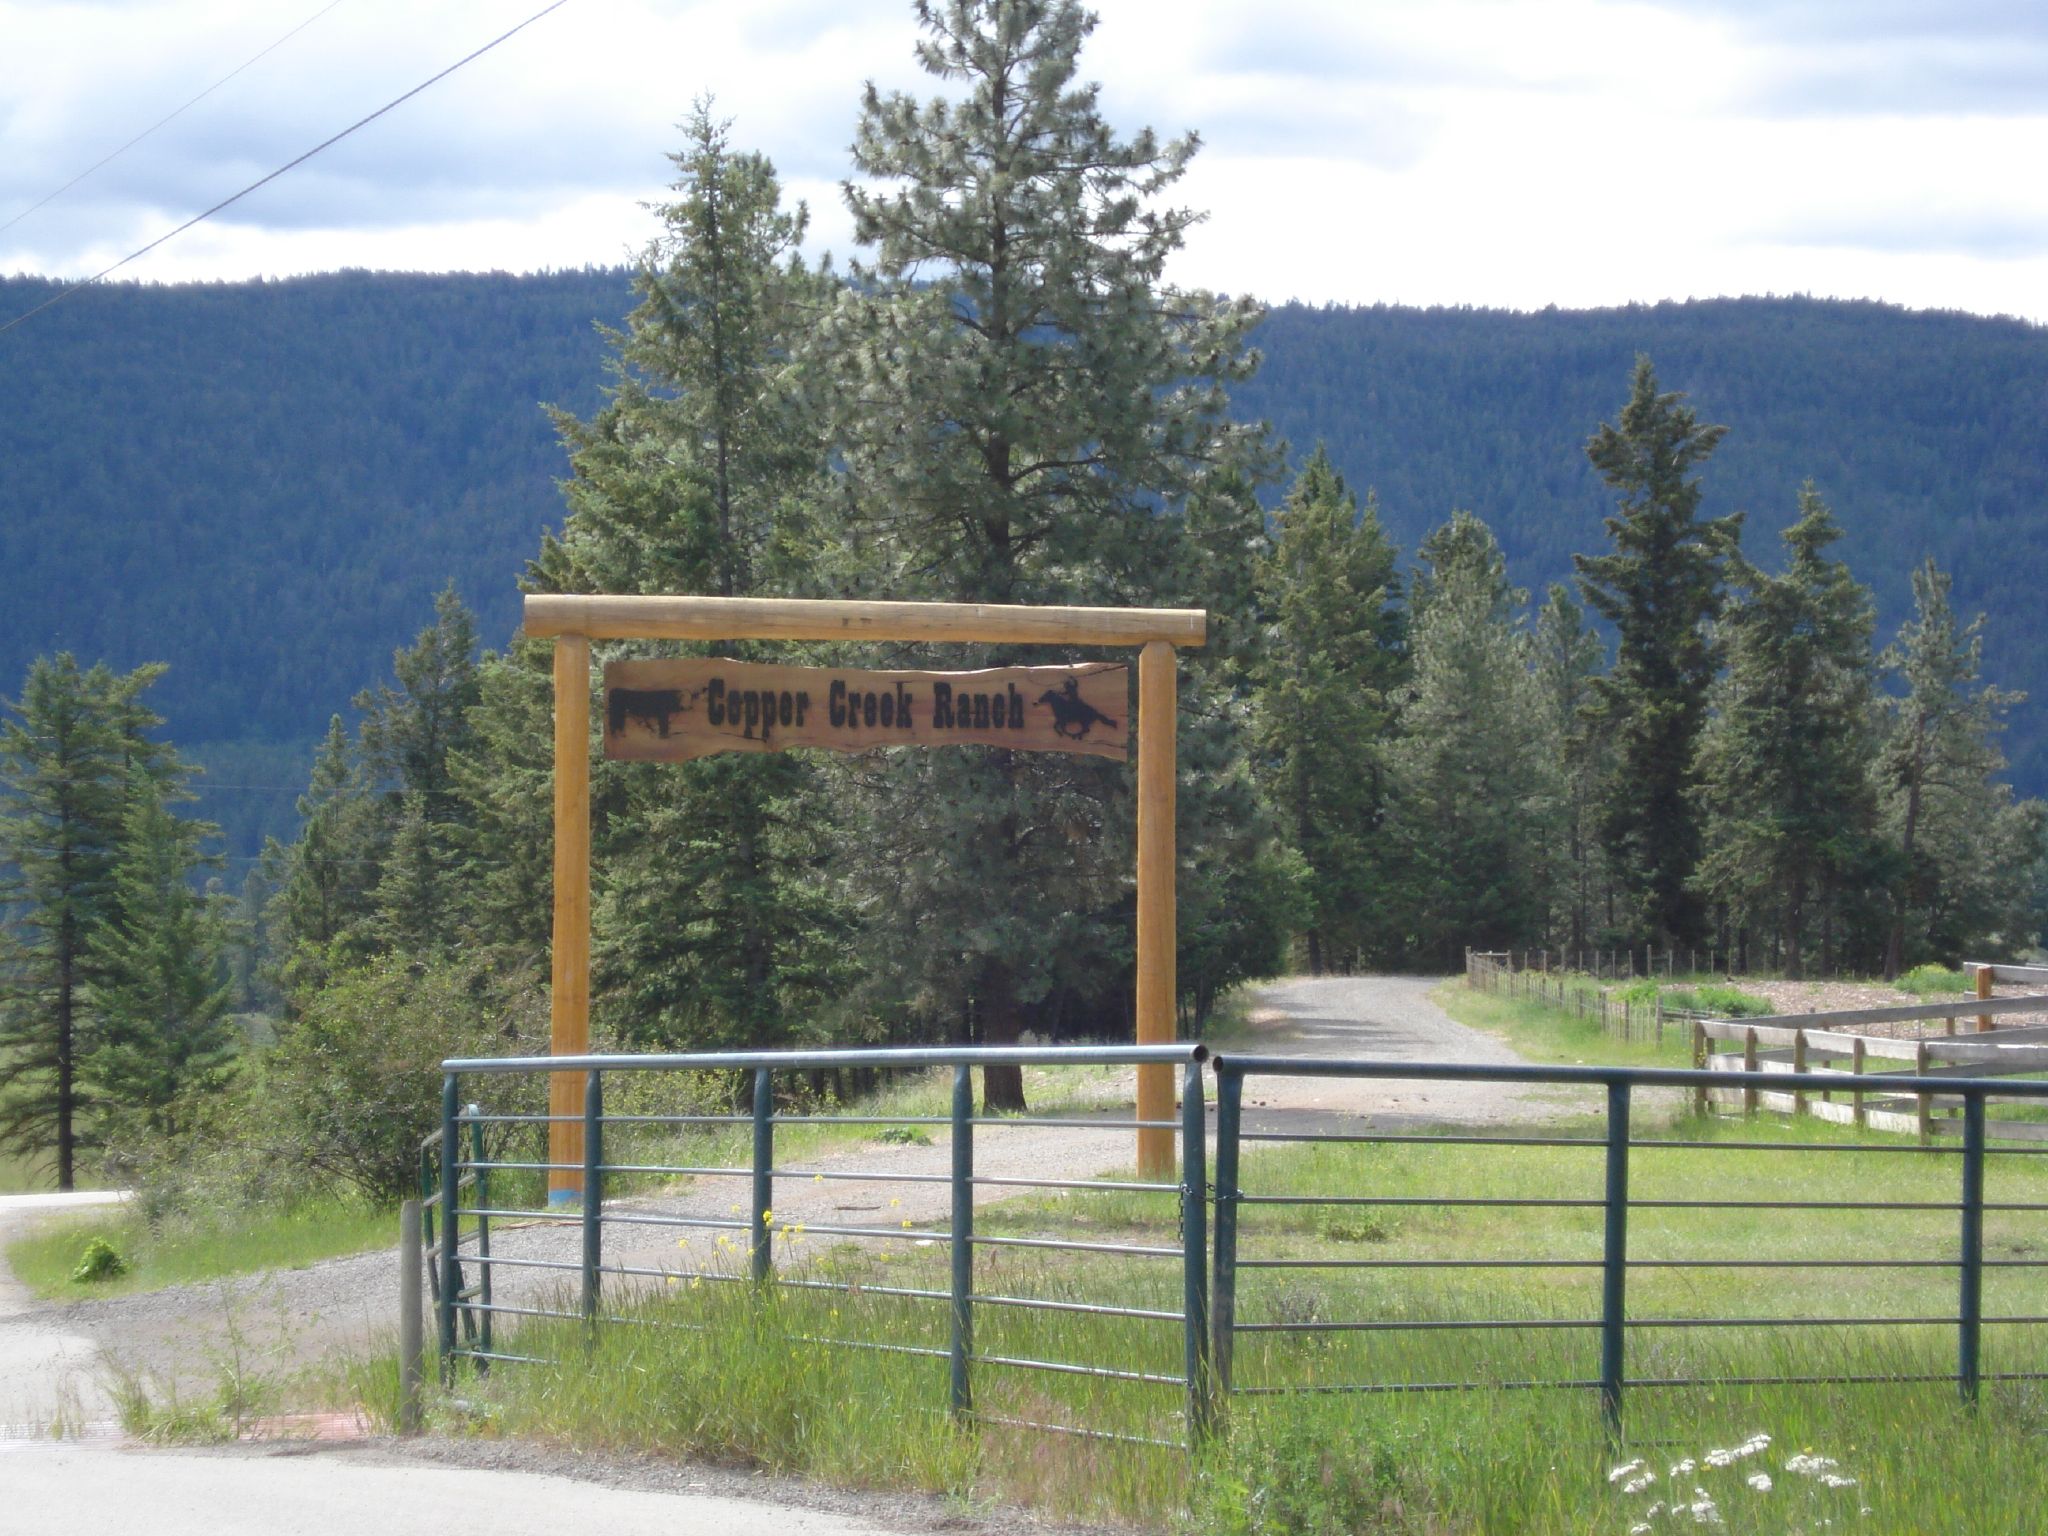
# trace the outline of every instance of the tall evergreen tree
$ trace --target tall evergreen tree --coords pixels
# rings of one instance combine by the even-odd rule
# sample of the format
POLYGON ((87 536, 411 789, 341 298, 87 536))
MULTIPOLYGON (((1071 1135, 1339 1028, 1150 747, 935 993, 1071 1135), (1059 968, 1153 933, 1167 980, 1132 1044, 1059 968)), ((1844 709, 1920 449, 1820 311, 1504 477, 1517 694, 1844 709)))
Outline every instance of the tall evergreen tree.
POLYGON ((216 829, 173 815, 158 782, 140 768, 131 769, 123 831, 113 875, 113 910, 95 942, 98 978, 91 989, 97 1036, 85 1064, 85 1076, 107 1115, 149 1135, 176 1135, 181 1125, 181 1103, 220 1088, 234 1053, 235 1035, 225 1016, 229 991, 222 969, 222 915, 192 885, 192 875, 202 862, 199 843, 216 829))
POLYGON ((808 521, 816 506, 822 459, 805 400, 796 346, 828 299, 824 281, 797 254, 809 220, 803 204, 785 209, 776 170, 766 156, 733 150, 728 123, 713 117, 709 101, 701 98, 684 124, 685 148, 670 157, 677 171, 672 199, 655 207, 664 229, 643 254, 633 280, 640 301, 623 332, 609 333, 615 351, 606 405, 589 421, 552 413, 576 473, 566 489, 573 517, 559 541, 547 540, 530 576, 536 590, 747 595, 789 590, 810 572, 808 521))
POLYGON ((1611 768, 1601 796, 1600 826, 1615 878, 1629 902, 1628 922, 1636 943, 1692 943, 1704 932, 1703 904, 1691 880, 1702 850, 1693 774, 1696 749, 1719 659, 1711 628, 1721 609, 1728 560, 1738 547, 1741 515, 1705 520, 1698 515, 1702 489, 1693 472, 1722 440, 1725 428, 1701 425, 1681 394, 1660 392, 1650 359, 1639 355, 1619 424, 1603 424, 1587 445, 1588 458, 1620 498, 1619 512, 1604 521, 1614 547, 1607 554, 1574 556, 1582 593, 1593 610, 1616 628, 1617 648, 1613 672, 1595 682, 1594 719, 1612 738, 1611 768))
POLYGON ((1419 551, 1430 564, 1417 586, 1426 596, 1412 620, 1413 681, 1402 697, 1398 736, 1386 747, 1388 861, 1399 900, 1407 960, 1434 968, 1452 968, 1467 945, 1492 949, 1530 946, 1545 933, 1551 896, 1549 855, 1558 800, 1558 744, 1545 730, 1547 719, 1530 665, 1530 647, 1514 613, 1525 597, 1507 584, 1504 558, 1484 522, 1464 511, 1426 538, 1419 551))
POLYGON ((52 1153, 59 1190, 74 1188, 78 1148, 91 1101, 80 1070, 98 1039, 89 990, 105 976, 100 944, 118 908, 116 875, 131 789, 139 783, 162 795, 181 782, 183 770, 172 750, 147 736, 161 721, 141 699, 165 669, 152 664, 121 676, 100 665, 82 670, 70 653, 35 661, 0 733, 0 896, 6 915, 0 926, 0 1143, 31 1154, 52 1153))
POLYGON ((334 962, 350 958, 342 948, 372 915, 380 861, 377 808, 364 783, 342 716, 334 715, 317 755, 306 792, 296 800, 302 830, 289 847, 271 841, 265 852, 265 871, 275 890, 268 918, 276 943, 279 979, 288 992, 318 985, 334 962))
MULTIPOLYGON (((807 215, 784 208, 774 168, 763 156, 734 151, 726 128, 701 101, 687 123, 671 200, 659 206, 664 232, 647 250, 634 281, 641 301, 614 342, 613 380, 604 406, 589 422, 555 413, 575 476, 565 487, 571 516, 528 569, 528 590, 792 595, 818 590, 816 513, 824 497, 826 461, 806 398, 797 346, 824 300, 824 283, 797 258, 807 215)), ((813 760, 770 753, 675 764, 605 765, 593 799, 595 1009, 600 1029, 615 1038, 674 1045, 768 1046, 797 1039, 824 998, 843 989, 834 957, 844 919, 823 864, 834 826, 813 760)), ((473 820, 469 859, 492 946, 540 960, 544 955, 549 800, 547 648, 521 645, 487 665, 475 727, 487 745, 459 763, 473 820)))
POLYGON ((2042 845, 2042 807, 2035 801, 2014 803, 2010 787, 2000 780, 2005 761, 1996 741, 2008 710, 2025 697, 1980 682, 1983 616, 1961 624, 1950 601, 1950 578, 1929 559, 1913 573, 1915 611, 1881 660, 1904 690, 1887 700, 1889 727, 1877 770, 1886 827, 1902 861, 1885 954, 1886 976, 1896 976, 1910 961, 1926 958, 1958 963, 1966 946, 1997 944, 2010 953, 2031 944, 2029 882, 2042 845))
MULTIPOLYGON (((1183 175, 1196 140, 1119 139, 1100 115, 1096 87, 1077 84, 1077 55, 1095 20, 1071 0, 947 0, 918 5, 920 66, 955 90, 930 102, 868 88, 854 142, 855 164, 877 184, 846 187, 856 240, 870 249, 821 342, 840 363, 838 446, 849 475, 858 579, 893 596, 1003 603, 1143 603, 1154 599, 1174 567, 1185 499, 1219 468, 1255 462, 1257 436, 1227 422, 1225 388, 1254 365, 1245 343, 1256 306, 1169 288, 1162 271, 1197 215, 1153 203, 1183 175)), ((968 749, 903 756, 873 775, 879 847, 917 849, 908 869, 879 858, 862 871, 870 901, 889 916, 872 934, 894 980, 894 1006, 938 1021, 969 1020, 992 1045, 1016 1040, 1031 1009, 1122 994, 1128 973, 1129 778, 1096 760, 968 749)), ((1021 1074, 1000 1068, 984 1075, 984 1100, 997 1109, 1022 1105, 1021 1074)), ((969 658, 983 664, 1046 658, 989 650, 969 658)))
POLYGON ((325 983, 334 972, 382 952, 428 954, 448 946, 464 903, 458 888, 464 874, 457 823, 463 818, 455 765, 475 739, 473 713, 482 693, 474 620, 451 587, 435 598, 435 620, 392 657, 396 688, 386 683, 360 691, 352 702, 363 718, 353 743, 339 716, 334 717, 299 808, 305 822, 299 841, 271 858, 280 886, 275 905, 286 982, 301 998, 325 983))
POLYGON ((1377 834, 1384 801, 1381 749, 1393 715, 1393 695, 1403 677, 1395 554, 1370 498, 1362 510, 1320 446, 1304 467, 1276 515, 1272 553, 1256 569, 1267 634, 1257 661, 1257 747, 1264 789, 1307 869, 1306 960, 1311 971, 1352 968, 1376 943, 1378 921, 1386 916, 1377 834))
POLYGON ((1556 943, 1568 954, 1582 953, 1593 943, 1596 919, 1606 887, 1605 871, 1592 820, 1601 777, 1605 738, 1587 719, 1593 703, 1593 681, 1604 669, 1605 653, 1599 637, 1586 626, 1583 613, 1562 584, 1552 583, 1537 617, 1533 638, 1532 667, 1539 706, 1547 720, 1543 734, 1558 745, 1559 798, 1550 884, 1557 894, 1552 932, 1556 943))
POLYGON ((1786 975, 1802 975, 1813 914, 1829 902, 1846 874, 1865 864, 1876 815, 1867 772, 1872 755, 1873 611, 1870 595, 1828 551, 1842 530, 1810 481, 1799 494, 1799 518, 1783 535, 1789 559, 1783 575, 1772 577, 1738 558, 1733 570, 1744 597, 1722 620, 1730 671, 1717 693, 1719 707, 1703 737, 1698 774, 1708 817, 1700 882, 1718 901, 1777 930, 1786 975))

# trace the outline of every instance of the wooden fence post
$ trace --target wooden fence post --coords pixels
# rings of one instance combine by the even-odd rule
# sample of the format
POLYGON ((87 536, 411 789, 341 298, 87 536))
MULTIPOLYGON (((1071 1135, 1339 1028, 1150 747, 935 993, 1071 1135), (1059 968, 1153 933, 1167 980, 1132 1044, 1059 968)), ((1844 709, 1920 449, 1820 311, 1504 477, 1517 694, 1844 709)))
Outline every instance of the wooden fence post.
MULTIPOLYGON (((1704 1022, 1695 1020, 1693 1026, 1693 1067, 1702 1072, 1708 1070, 1709 1047, 1704 1022)), ((1709 1112, 1710 1104, 1708 1090, 1705 1084, 1701 1084, 1694 1090, 1694 1108, 1697 1115, 1704 1116, 1709 1112)))
MULTIPOLYGON (((1995 970, 1993 966, 1986 964, 1979 966, 1975 979, 1975 992, 1978 999, 1982 1000, 1992 998, 1995 970)), ((1991 1016, 1981 1013, 1977 1018, 1977 1032, 1990 1031, 1994 1026, 1991 1016)))
MULTIPOLYGON (((1924 1146, 1929 1144, 1932 1138, 1932 1109, 1931 1096, 1923 1092, 1917 1096, 1917 1128, 1919 1143, 1924 1146)), ((1915 1068, 1916 1076, 1923 1076, 1927 1071, 1929 1059, 1927 1046, 1924 1038, 1916 1045, 1915 1068)))
POLYGON ((1806 1032, 1802 1029, 1794 1031, 1793 1067, 1795 1077, 1794 1104, 1795 1117, 1810 1114, 1807 1091, 1800 1084, 1808 1070, 1806 1032))
MULTIPOLYGON (((1854 1091, 1852 1118, 1853 1126, 1859 1130, 1867 1128, 1867 1113, 1863 1092, 1860 1087, 1854 1091)), ((1853 1038, 1852 1063, 1852 1072, 1860 1076, 1865 1070, 1866 1045, 1863 1037, 1859 1035, 1853 1038)))
MULTIPOLYGON (((1754 1026, 1745 1029, 1744 1069, 1748 1074, 1758 1071, 1757 1036, 1754 1026)), ((1753 1081, 1745 1084, 1743 1092, 1745 1116, 1753 1116, 1758 1110, 1758 1091, 1753 1081)))

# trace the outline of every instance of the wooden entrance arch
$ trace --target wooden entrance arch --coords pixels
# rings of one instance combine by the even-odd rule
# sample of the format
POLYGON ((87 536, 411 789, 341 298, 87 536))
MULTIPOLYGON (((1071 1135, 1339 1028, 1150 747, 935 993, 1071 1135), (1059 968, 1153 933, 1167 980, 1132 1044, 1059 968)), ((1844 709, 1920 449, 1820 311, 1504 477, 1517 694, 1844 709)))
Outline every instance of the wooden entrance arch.
MULTIPOLYGON (((551 1053, 572 1056, 588 1050, 590 926, 590 642, 621 639, 913 642, 1139 648, 1136 1029, 1138 1043, 1171 1043, 1176 1035, 1175 801, 1177 688, 1174 649, 1204 644, 1207 614, 1200 610, 1129 609, 748 598, 531 594, 524 599, 524 633, 554 639, 554 863, 551 1053)), ((583 1076, 565 1071, 550 1078, 550 1200, 567 1202, 580 1196, 583 1076)), ((1142 1123, 1173 1119, 1174 1089, 1168 1065, 1139 1066, 1136 1117, 1142 1123)), ((1173 1130, 1141 1125, 1137 1134, 1138 1168, 1147 1177, 1170 1176, 1173 1164, 1173 1130)))

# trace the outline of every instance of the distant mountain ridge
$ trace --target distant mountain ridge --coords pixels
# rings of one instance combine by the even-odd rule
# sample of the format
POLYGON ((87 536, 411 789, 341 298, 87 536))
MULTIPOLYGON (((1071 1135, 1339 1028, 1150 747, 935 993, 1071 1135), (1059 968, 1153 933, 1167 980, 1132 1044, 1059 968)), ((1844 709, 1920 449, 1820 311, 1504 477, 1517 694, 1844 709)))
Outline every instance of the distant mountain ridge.
MULTIPOLYGON (((515 576, 562 510, 556 480, 566 471, 542 402, 587 414, 600 399, 606 349, 597 325, 616 325, 632 304, 627 272, 605 269, 535 275, 343 273, 273 282, 105 288, 78 295, 0 341, 0 690, 12 694, 32 656, 61 647, 124 667, 158 658, 173 668, 153 696, 175 735, 217 770, 203 810, 231 824, 244 854, 260 830, 285 826, 306 743, 429 617, 429 596, 452 578, 496 645, 516 622, 515 576)), ((1300 455, 1321 440, 1356 489, 1376 488, 1385 522, 1405 551, 1457 506, 1492 524, 1525 587, 1569 577, 1571 552, 1599 548, 1611 500, 1583 458, 1585 437, 1620 408, 1634 354, 1648 351, 1666 388, 1688 390, 1702 417, 1732 429, 1706 472, 1706 511, 1748 510, 1747 551, 1771 567, 1800 482, 1812 476, 1847 528, 1846 558, 1880 598, 1882 637, 1903 616, 1909 568, 1930 553, 1955 573, 1959 607, 1988 610, 1988 675, 2048 701, 2048 617, 2038 599, 2048 562, 2048 327, 1848 301, 1767 298, 1526 314, 1467 309, 1278 307, 1259 331, 1266 366, 1236 397, 1242 415, 1268 418, 1300 455)), ((2048 736, 2032 703, 2019 712, 2010 746, 2024 789, 2048 790, 2048 736)), ((0 314, 24 312, 54 290, 46 280, 0 278, 0 314)))

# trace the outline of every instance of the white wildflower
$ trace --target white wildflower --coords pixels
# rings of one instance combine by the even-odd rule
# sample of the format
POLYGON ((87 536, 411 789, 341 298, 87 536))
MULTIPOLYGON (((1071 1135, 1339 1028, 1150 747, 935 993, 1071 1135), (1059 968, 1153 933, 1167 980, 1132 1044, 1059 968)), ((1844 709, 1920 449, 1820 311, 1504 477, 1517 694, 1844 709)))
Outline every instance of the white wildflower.
POLYGON ((1723 1523, 1719 1510, 1712 1498, 1702 1487, 1694 1486, 1695 1501, 1688 1507, 1695 1525, 1719 1525, 1723 1523))
POLYGON ((1647 1536, 1652 1530, 1652 1526, 1647 1522, 1639 1522, 1629 1527, 1629 1536, 1647 1536))
POLYGON ((1704 1457, 1705 1465, 1711 1468, 1725 1468, 1737 1461, 1759 1453, 1769 1447, 1770 1437, 1766 1434, 1757 1434, 1737 1447, 1711 1450, 1704 1457))
POLYGON ((1612 1484, 1632 1476, 1644 1468, 1645 1462, 1640 1457, 1609 1471, 1608 1481, 1612 1484))
POLYGON ((1758 1492, 1768 1493, 1773 1489, 1773 1481, 1768 1473, 1760 1471, 1749 1476, 1746 1480, 1748 1486, 1758 1492))
POLYGON ((1646 1470, 1625 1484, 1622 1491, 1626 1494, 1633 1495, 1647 1490, 1656 1480, 1656 1475, 1650 1471, 1646 1470))
POLYGON ((1857 1480, 1852 1477, 1843 1476, 1829 1472, 1825 1472, 1818 1475, 1818 1481, 1824 1486, 1831 1489, 1840 1489, 1856 1486, 1857 1480))
POLYGON ((1674 1479, 1691 1474, 1698 1467, 1695 1459, 1689 1457, 1672 1464, 1667 1474, 1674 1479))
POLYGON ((1833 1458, 1803 1452, 1790 1457, 1785 1464, 1785 1471, 1812 1477, 1830 1471, 1840 1464, 1833 1458))

